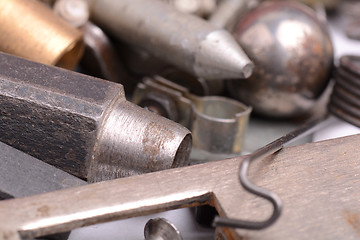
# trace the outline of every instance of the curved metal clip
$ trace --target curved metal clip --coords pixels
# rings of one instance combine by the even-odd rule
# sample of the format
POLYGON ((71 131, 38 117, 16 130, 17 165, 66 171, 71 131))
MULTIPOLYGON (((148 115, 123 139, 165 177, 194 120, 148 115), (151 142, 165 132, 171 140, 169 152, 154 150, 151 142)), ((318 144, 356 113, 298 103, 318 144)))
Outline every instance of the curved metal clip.
POLYGON ((199 149, 207 151, 216 154, 238 155, 242 150, 243 140, 248 121, 252 108, 245 105, 235 100, 218 96, 211 96, 201 97, 191 94, 188 89, 159 76, 155 76, 152 78, 145 78, 142 83, 139 83, 133 95, 133 102, 143 107, 146 107, 161 115, 179 123, 191 130, 193 139, 193 146, 199 149))
POLYGON ((258 230, 266 228, 275 223, 281 214, 282 208, 282 202, 278 195, 268 190, 259 187, 252 183, 248 178, 248 171, 250 163, 255 160, 262 158, 277 152, 285 146, 290 144, 299 139, 315 131, 320 127, 319 123, 323 121, 327 116, 324 116, 304 124, 302 126, 259 149, 254 152, 246 157, 242 162, 240 166, 239 177, 240 182, 244 189, 250 192, 271 202, 273 206, 273 212, 271 216, 267 219, 262 221, 250 221, 237 219, 233 219, 217 217, 214 220, 213 225, 217 227, 243 228, 244 229, 258 230))

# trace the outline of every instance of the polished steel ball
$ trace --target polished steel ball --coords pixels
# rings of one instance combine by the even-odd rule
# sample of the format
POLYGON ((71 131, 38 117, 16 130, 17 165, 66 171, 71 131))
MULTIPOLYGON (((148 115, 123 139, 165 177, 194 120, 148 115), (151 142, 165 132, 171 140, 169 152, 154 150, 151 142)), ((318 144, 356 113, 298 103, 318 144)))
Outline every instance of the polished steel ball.
POLYGON ((235 37, 239 42, 249 57, 255 64, 253 75, 247 80, 237 80, 229 81, 227 85, 228 90, 232 97, 252 106, 255 112, 262 115, 281 118, 298 116, 303 114, 311 108, 327 86, 333 61, 333 46, 326 25, 317 18, 314 11, 306 6, 299 3, 286 1, 265 2, 241 19, 234 32, 235 37))

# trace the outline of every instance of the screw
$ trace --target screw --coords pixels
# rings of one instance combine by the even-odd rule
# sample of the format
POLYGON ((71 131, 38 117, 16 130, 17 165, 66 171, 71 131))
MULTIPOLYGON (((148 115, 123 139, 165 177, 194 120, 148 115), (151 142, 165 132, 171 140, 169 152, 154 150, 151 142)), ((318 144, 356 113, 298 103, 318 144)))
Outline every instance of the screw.
POLYGON ((150 219, 146 224, 144 228, 144 232, 145 240, 183 240, 183 239, 180 233, 174 225, 167 220, 163 218, 157 218, 153 219, 150 219))

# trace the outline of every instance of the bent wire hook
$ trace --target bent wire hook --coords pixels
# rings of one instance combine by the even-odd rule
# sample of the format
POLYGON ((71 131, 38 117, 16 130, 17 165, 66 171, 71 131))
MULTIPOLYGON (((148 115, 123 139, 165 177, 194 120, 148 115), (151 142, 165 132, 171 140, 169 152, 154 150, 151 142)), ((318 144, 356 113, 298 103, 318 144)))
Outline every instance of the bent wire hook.
POLYGON ((268 219, 261 221, 250 221, 238 219, 233 219, 217 217, 214 220, 213 225, 217 227, 244 228, 242 229, 258 230, 266 228, 275 223, 278 218, 281 214, 282 208, 282 202, 278 195, 268 190, 258 187, 249 180, 248 173, 249 166, 252 161, 259 159, 277 152, 284 147, 305 136, 315 131, 323 126, 319 123, 328 117, 324 116, 309 122, 305 123, 301 126, 293 131, 281 137, 247 156, 242 162, 240 166, 239 177, 240 182, 244 189, 271 202, 273 206, 273 213, 268 219))

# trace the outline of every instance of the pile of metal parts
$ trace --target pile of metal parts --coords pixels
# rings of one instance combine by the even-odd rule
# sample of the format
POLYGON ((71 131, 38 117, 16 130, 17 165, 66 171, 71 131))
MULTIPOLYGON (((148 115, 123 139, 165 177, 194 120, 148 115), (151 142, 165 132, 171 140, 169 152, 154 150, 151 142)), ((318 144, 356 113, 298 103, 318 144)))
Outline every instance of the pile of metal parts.
MULTIPOLYGON (((294 232, 302 234, 299 238, 338 238, 358 235, 359 221, 352 212, 360 207, 357 202, 360 184, 354 186, 359 166, 359 136, 286 148, 293 141, 316 130, 327 116, 327 111, 360 128, 360 56, 343 56, 335 72, 336 83, 330 98, 325 89, 330 89, 334 63, 334 49, 327 26, 326 12, 336 12, 341 4, 337 0, 319 1, 192 0, 0 0, 0 240, 14 240, 35 238, 67 240, 72 229, 104 222, 145 215, 178 208, 209 206, 214 207, 204 221, 216 228, 215 239, 288 239, 294 237, 294 232), (293 122, 298 128, 250 154, 245 147, 248 122, 254 118, 293 122), (329 99, 329 104, 320 104, 320 98, 329 99)), ((144 229, 144 239, 184 239, 178 229, 165 218, 150 219, 144 229)))

